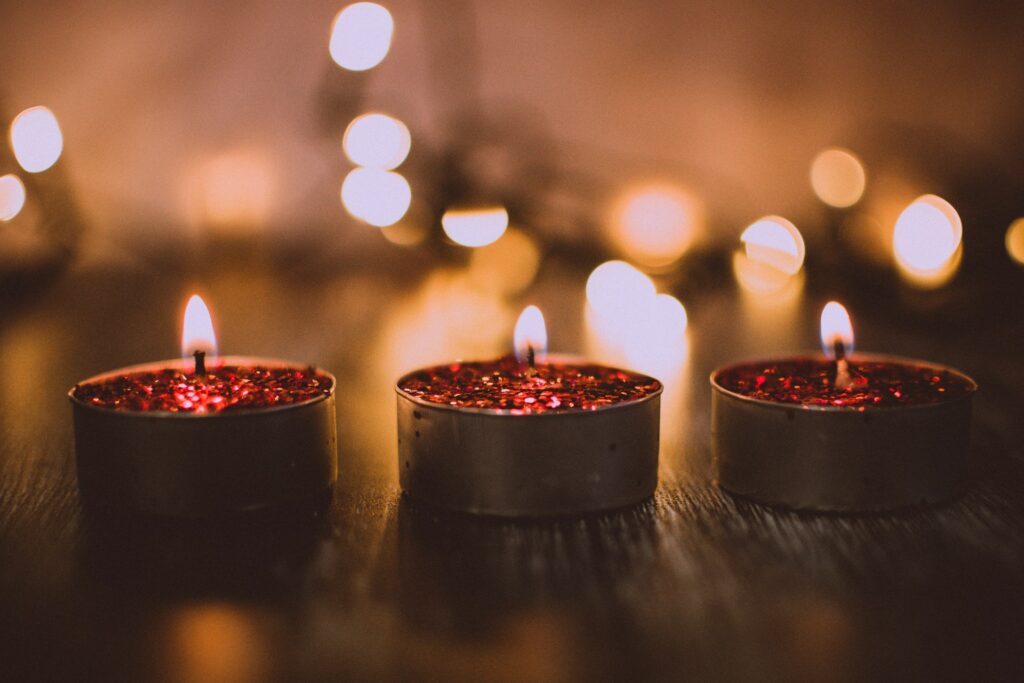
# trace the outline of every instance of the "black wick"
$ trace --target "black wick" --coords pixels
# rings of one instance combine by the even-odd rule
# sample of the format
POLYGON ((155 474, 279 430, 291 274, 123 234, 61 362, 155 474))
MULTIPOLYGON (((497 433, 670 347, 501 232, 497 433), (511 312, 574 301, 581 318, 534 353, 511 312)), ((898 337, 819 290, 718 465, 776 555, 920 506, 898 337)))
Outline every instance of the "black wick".
POLYGON ((206 375, 205 356, 205 352, 197 349, 193 354, 195 362, 195 374, 198 376, 206 375))
POLYGON ((525 377, 534 377, 537 373, 535 365, 536 361, 536 355, 535 350, 532 344, 527 344, 526 353, 527 367, 525 373, 525 377))
POLYGON ((835 358, 837 364, 841 361, 845 361, 845 346, 842 341, 843 340, 837 338, 833 343, 833 347, 835 358))
POLYGON ((833 347, 835 358, 832 369, 832 383, 835 388, 842 389, 849 387, 852 383, 849 370, 849 365, 846 359, 845 346, 841 339, 836 339, 833 343, 833 347))

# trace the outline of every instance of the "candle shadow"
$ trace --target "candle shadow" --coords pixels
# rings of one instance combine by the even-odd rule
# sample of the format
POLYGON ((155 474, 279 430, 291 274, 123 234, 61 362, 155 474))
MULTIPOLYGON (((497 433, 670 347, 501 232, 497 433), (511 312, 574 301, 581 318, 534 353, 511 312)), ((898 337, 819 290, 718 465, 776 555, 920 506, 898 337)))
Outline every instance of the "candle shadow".
POLYGON ((101 583, 119 591, 127 590, 159 598, 216 597, 233 598, 258 598, 271 597, 298 590, 298 580, 328 532, 328 512, 333 494, 328 491, 315 498, 294 504, 220 517, 200 519, 178 519, 125 513, 101 508, 85 508, 83 515, 83 541, 80 558, 88 574, 101 583))
POLYGON ((585 613, 599 605, 615 611, 621 587, 635 585, 657 562, 655 505, 653 501, 610 512, 551 519, 513 520, 449 512, 425 506, 403 496, 389 523, 376 589, 398 604, 400 613, 412 628, 476 639, 499 633, 525 615, 556 612, 586 625, 588 619, 585 613))

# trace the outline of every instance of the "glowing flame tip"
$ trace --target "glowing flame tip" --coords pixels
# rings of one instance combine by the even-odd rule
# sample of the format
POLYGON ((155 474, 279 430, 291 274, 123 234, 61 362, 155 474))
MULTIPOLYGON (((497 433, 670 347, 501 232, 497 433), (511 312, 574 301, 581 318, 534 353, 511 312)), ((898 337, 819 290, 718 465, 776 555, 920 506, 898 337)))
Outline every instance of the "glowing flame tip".
POLYGON ((197 294, 191 296, 186 306, 183 321, 182 343, 181 350, 183 358, 190 358, 197 351, 203 351, 209 356, 217 356, 217 343, 212 321, 208 308, 202 298, 197 294))

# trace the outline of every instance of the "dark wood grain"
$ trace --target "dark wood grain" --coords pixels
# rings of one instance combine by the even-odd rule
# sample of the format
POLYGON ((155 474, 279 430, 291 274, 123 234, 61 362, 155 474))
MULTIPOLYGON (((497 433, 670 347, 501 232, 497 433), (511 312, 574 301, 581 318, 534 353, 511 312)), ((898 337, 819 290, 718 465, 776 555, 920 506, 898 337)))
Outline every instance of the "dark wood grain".
MULTIPOLYGON (((1003 338, 1020 327, 994 317, 991 326, 944 337, 866 314, 858 322, 862 348, 927 357, 959 366, 982 383, 975 419, 975 477, 967 496, 947 506, 889 516, 842 517, 790 514, 732 500, 714 488, 710 480, 707 374, 727 359, 814 346, 817 301, 809 298, 783 317, 769 312, 758 319, 729 288, 686 300, 691 319, 690 348, 676 397, 666 402, 660 486, 654 500, 635 508, 590 517, 517 523, 452 515, 402 500, 397 487, 391 382, 408 360, 394 345, 418 345, 424 358, 449 343, 452 356, 497 350, 507 329, 488 337, 416 338, 418 309, 431 275, 382 263, 378 270, 312 277, 259 265, 225 271, 199 281, 214 308, 225 352, 289 357, 320 364, 338 375, 341 479, 331 498, 300 508, 202 524, 116 518, 82 511, 77 496, 67 390, 78 379, 119 366, 175 355, 179 307, 196 281, 152 268, 79 268, 48 291, 3 313, 0 349, 0 680, 135 681, 358 680, 546 681, 663 680, 1021 680, 1024 676, 1024 427, 1020 417, 1024 368, 1003 338)), ((547 312, 556 349, 582 351, 581 301, 585 272, 553 266, 533 290, 547 312)))

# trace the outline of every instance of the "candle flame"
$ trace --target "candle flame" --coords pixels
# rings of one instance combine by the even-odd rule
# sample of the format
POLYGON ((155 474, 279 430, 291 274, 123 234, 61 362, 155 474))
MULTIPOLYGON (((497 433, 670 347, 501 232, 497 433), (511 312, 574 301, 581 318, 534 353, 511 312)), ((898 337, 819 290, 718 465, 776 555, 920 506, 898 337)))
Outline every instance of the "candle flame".
POLYGON ((514 349, 517 360, 521 363, 529 363, 532 351, 534 363, 544 363, 547 351, 547 335, 545 321, 542 313, 537 306, 531 305, 523 310, 516 324, 514 332, 514 349))
POLYGON ((181 352, 184 358, 191 358, 196 351, 201 351, 210 356, 217 356, 217 343, 212 321, 208 308, 202 298, 198 295, 193 295, 188 301, 184 314, 181 352))
POLYGON ((835 359, 837 341, 841 346, 845 356, 852 353, 854 346, 854 335, 851 320, 845 307, 834 300, 826 304, 822 311, 821 318, 821 342, 824 353, 830 358, 835 359))

